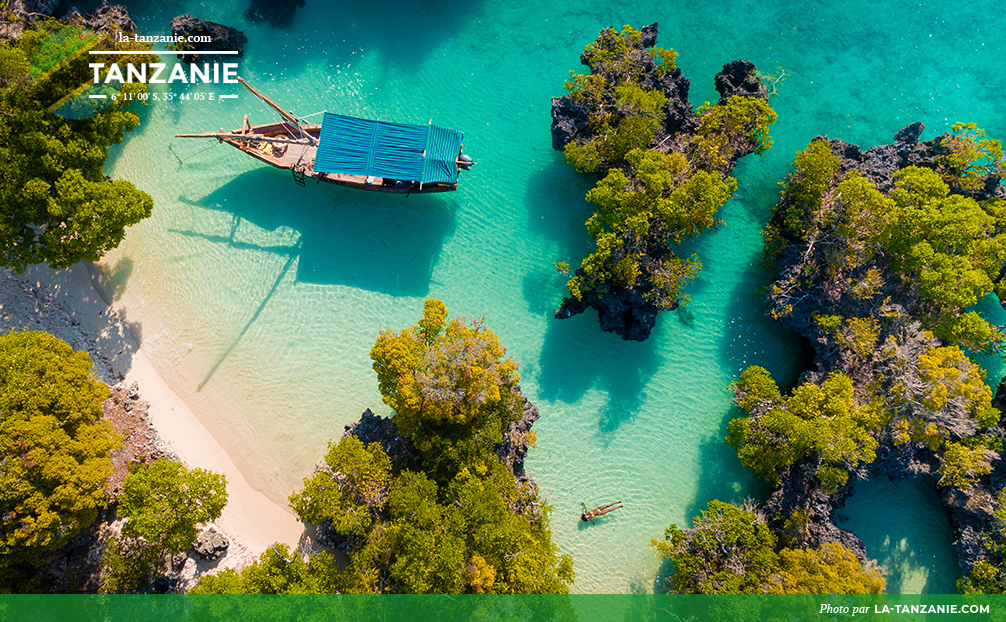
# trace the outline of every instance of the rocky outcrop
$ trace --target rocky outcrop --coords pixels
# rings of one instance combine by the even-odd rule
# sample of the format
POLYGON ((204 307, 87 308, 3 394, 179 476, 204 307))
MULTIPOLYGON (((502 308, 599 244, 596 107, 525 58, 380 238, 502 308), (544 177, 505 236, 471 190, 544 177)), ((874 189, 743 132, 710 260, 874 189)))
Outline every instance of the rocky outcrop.
MULTIPOLYGON (((193 52, 216 51, 237 51, 239 56, 242 54, 247 38, 241 31, 218 23, 198 19, 188 14, 183 14, 174 18, 171 22, 171 29, 172 35, 185 38, 184 50, 193 52), (208 37, 209 41, 199 40, 208 37)), ((181 55, 181 60, 190 63, 195 62, 199 57, 198 53, 181 55)))
POLYGON ((9 0, 6 4, 6 9, 16 17, 30 19, 51 16, 59 4, 59 0, 9 0))
POLYGON ((854 491, 855 479, 831 496, 820 489, 820 484, 816 476, 817 466, 807 459, 792 465, 778 488, 764 505, 763 509, 770 526, 776 531, 782 531, 788 525, 787 535, 789 548, 808 547, 817 548, 829 543, 838 543, 853 551, 864 563, 868 558, 865 546, 860 539, 850 532, 839 528, 834 524, 835 511, 843 506, 854 491))
MULTIPOLYGON (((587 291, 583 293, 580 299, 573 297, 564 298, 561 306, 555 313, 555 319, 565 319, 584 312, 589 308, 597 308, 601 330, 619 335, 623 340, 644 341, 648 338, 656 322, 658 309, 643 296, 643 292, 635 289, 614 288, 608 292, 587 291)), ((672 308, 678 308, 677 301, 672 308)))
POLYGON ((208 560, 216 560, 225 554, 230 544, 229 540, 215 529, 211 528, 201 532, 193 546, 193 551, 203 559, 208 560))
MULTIPOLYGON (((608 148, 597 138, 625 119, 632 115, 616 95, 615 86, 637 86, 645 92, 660 92, 666 99, 662 118, 647 149, 662 153, 678 152, 688 158, 696 158, 696 134, 700 119, 689 102, 690 82, 665 54, 653 54, 649 49, 657 43, 658 23, 653 23, 630 35, 622 35, 608 28, 580 56, 581 63, 590 68, 590 76, 585 85, 570 94, 552 98, 551 131, 553 149, 562 151, 572 142, 583 148, 592 148, 600 163, 594 171, 602 177, 614 168, 620 168, 630 180, 634 179, 631 166, 625 159, 612 161, 598 155, 608 148), (603 88, 590 80, 603 77, 603 88)), ((628 258, 635 271, 628 287, 619 283, 607 267, 597 268, 589 274, 582 267, 573 273, 580 285, 570 290, 577 294, 565 297, 553 316, 557 319, 566 319, 592 308, 597 310, 602 330, 616 333, 625 340, 643 341, 648 338, 655 324, 658 311, 678 309, 673 281, 684 278, 667 266, 679 265, 669 240, 681 238, 671 225, 657 218, 651 218, 644 234, 636 235, 633 229, 621 230, 621 240, 603 261, 615 265, 628 258)), ((752 63, 740 60, 726 64, 715 77, 716 87, 722 96, 716 106, 723 106, 733 95, 767 100, 769 93, 762 85, 752 63)), ((722 160, 707 165, 727 177, 738 159, 754 151, 759 145, 749 136, 741 139, 732 136, 729 147, 722 147, 722 160)))
POLYGON ((375 442, 379 444, 394 464, 399 468, 413 469, 417 468, 415 459, 416 451, 410 439, 400 434, 392 417, 383 417, 375 415, 370 409, 366 409, 358 420, 346 426, 344 436, 354 436, 366 445, 375 442))
MULTIPOLYGON (((509 509, 514 513, 533 514, 537 518, 542 510, 542 503, 534 501, 538 488, 533 479, 524 468, 524 461, 533 441, 532 426, 540 416, 538 408, 525 397, 517 385, 516 392, 522 406, 521 417, 510 422, 503 434, 503 439, 493 450, 501 463, 511 471, 522 493, 519 498, 509 509)), ((416 470, 421 468, 416 460, 417 452, 411 440, 399 432, 393 418, 375 415, 370 409, 366 409, 359 419, 345 427, 344 436, 353 436, 365 444, 378 443, 390 459, 395 472, 405 469, 416 470)), ((360 545, 361 539, 359 535, 338 533, 333 528, 330 521, 317 525, 317 539, 324 545, 347 553, 360 545)), ((322 459, 315 466, 314 473, 332 473, 331 467, 322 459)), ((386 518, 386 509, 380 509, 377 514, 386 518)))
POLYGON ((522 417, 518 420, 511 422, 505 432, 503 441, 495 447, 495 452, 501 463, 509 468, 518 482, 525 482, 534 485, 534 481, 524 469, 524 460, 531 447, 531 428, 540 416, 539 409, 524 396, 518 386, 517 390, 522 400, 522 417))
MULTIPOLYGON (((849 375, 858 394, 864 392, 864 400, 877 391, 887 391, 892 383, 917 384, 914 372, 920 355, 942 344, 914 318, 924 317, 931 308, 914 287, 906 287, 881 252, 861 266, 830 270, 828 245, 836 245, 835 232, 818 223, 808 227, 805 238, 788 244, 778 260, 777 278, 769 297, 773 316, 815 344, 816 371, 805 373, 800 382, 820 382, 835 370, 849 375), (827 334, 813 318, 836 315, 845 318, 878 318, 876 343, 886 344, 867 355, 853 355, 848 347, 837 347, 835 336, 827 334), (839 282, 861 278, 868 268, 886 276, 875 293, 865 297, 853 295, 839 282)), ((840 542, 863 556, 863 548, 856 537, 834 526, 834 514, 851 494, 855 481, 871 477, 936 481, 942 458, 925 442, 894 438, 890 425, 875 434, 878 444, 874 462, 850 474, 850 484, 830 496, 820 492, 813 468, 798 462, 784 474, 780 486, 765 505, 766 513, 773 517, 776 529, 796 510, 803 510, 809 522, 805 529, 807 544, 813 547, 828 541, 840 542)), ((895 174, 909 166, 938 169, 939 159, 951 151, 944 145, 949 133, 922 142, 923 123, 915 122, 898 132, 891 143, 862 150, 859 146, 823 136, 813 139, 825 142, 839 163, 832 185, 856 170, 885 194, 893 188, 895 174)), ((1000 529, 993 515, 999 493, 1006 487, 1006 468, 999 452, 991 458, 992 472, 966 490, 949 484, 940 488, 941 498, 955 532, 955 546, 961 568, 966 575, 978 560, 988 557, 991 544, 987 535, 1000 529)), ((953 187, 951 191, 980 200, 1006 195, 998 174, 988 174, 976 192, 953 187)), ((978 432, 977 423, 963 415, 959 420, 948 417, 941 421, 941 429, 953 439, 967 439, 978 432)), ((990 447, 1001 443, 1006 434, 1001 424, 981 431, 990 447)), ((1003 414, 1001 420, 1006 422, 1006 383, 1000 385, 994 404, 1003 414)), ((777 208, 773 224, 791 207, 791 198, 784 196, 777 208)), ((899 416, 906 419, 914 412, 909 404, 899 416)))
MULTIPOLYGON (((663 73, 659 72, 656 64, 646 51, 655 45, 659 24, 654 22, 641 30, 642 36, 633 53, 633 59, 645 68, 638 85, 643 89, 661 91, 668 99, 665 109, 666 115, 664 131, 654 139, 656 143, 671 135, 694 128, 693 109, 688 99, 690 80, 684 76, 679 68, 663 73)), ((567 95, 552 98, 552 124, 551 128, 553 149, 561 151, 568 142, 589 137, 592 130, 588 126, 589 111, 584 105, 579 104, 567 95)), ((586 50, 580 58, 582 64, 588 65, 586 50)), ((605 76, 617 82, 618 76, 605 76)))
POLYGON ((141 398, 138 383, 127 385, 121 382, 111 387, 110 396, 103 404, 104 419, 111 423, 115 432, 123 438, 123 445, 111 453, 113 473, 106 485, 106 490, 111 498, 118 496, 130 466, 137 463, 147 463, 162 458, 178 460, 177 455, 172 447, 161 439, 148 414, 150 404, 141 398))
POLYGON ((751 96, 768 99, 768 92, 757 75, 755 65, 748 60, 738 60, 726 64, 721 72, 717 73, 715 77, 715 88, 721 96, 719 103, 724 104, 726 100, 735 95, 751 96))
POLYGON ((136 25, 132 20, 126 7, 119 4, 110 4, 107 0, 103 0, 102 4, 93 14, 82 14, 76 8, 65 16, 64 21, 71 23, 76 23, 92 29, 115 36, 115 33, 132 34, 136 33, 136 25))
POLYGON ((306 5, 306 0, 250 0, 250 4, 244 13, 245 17, 251 22, 267 22, 275 28, 286 28, 291 25, 296 11, 306 5))

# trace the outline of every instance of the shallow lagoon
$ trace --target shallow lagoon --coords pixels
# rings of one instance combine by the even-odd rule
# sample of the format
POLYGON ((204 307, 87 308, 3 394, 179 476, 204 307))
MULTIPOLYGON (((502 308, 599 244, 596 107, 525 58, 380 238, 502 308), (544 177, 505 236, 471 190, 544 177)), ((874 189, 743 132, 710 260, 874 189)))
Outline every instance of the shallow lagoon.
MULTIPOLYGON (((346 424, 368 407, 385 414, 367 354, 379 330, 414 323, 427 296, 442 298, 453 313, 484 315, 521 367, 523 389, 539 407, 538 442, 526 465, 554 506, 553 528, 557 544, 575 557, 578 592, 652 591, 659 563, 646 544, 672 522, 683 526, 712 498, 735 500, 766 493, 721 441, 732 411, 726 386, 746 365, 761 364, 789 384, 808 362, 795 338, 765 316, 759 291, 771 278, 757 268, 760 234, 794 152, 821 133, 866 146, 887 141, 904 125, 921 119, 929 139, 959 120, 976 121, 995 137, 1006 137, 999 95, 1006 85, 1001 71, 1003 16, 991 2, 955 5, 952 12, 935 4, 776 2, 674 3, 642 1, 494 3, 475 0, 362 5, 311 0, 285 32, 243 20, 243 2, 179 3, 169 9, 139 0, 130 9, 143 34, 166 34, 171 17, 184 12, 237 27, 250 37, 239 74, 300 116, 324 110, 405 122, 433 122, 466 131, 465 150, 480 162, 451 196, 375 197, 336 187, 295 186, 288 175, 257 164, 226 146, 169 138, 176 133, 238 127, 245 112, 255 124, 273 117, 239 86, 172 86, 173 93, 239 93, 237 100, 157 102, 142 111, 143 124, 109 160, 107 174, 132 180, 156 199, 155 216, 131 230, 121 248, 102 261, 106 289, 126 313, 146 352, 254 482, 278 501, 287 496, 346 424), (550 145, 549 97, 559 94, 583 47, 606 25, 661 23, 658 45, 679 50, 678 63, 692 80, 692 103, 716 99, 712 77, 726 61, 747 57, 766 72, 787 72, 772 103, 779 113, 773 150, 741 161, 737 196, 720 212, 727 225, 689 244, 705 267, 688 289, 690 315, 663 314, 649 342, 627 343, 598 329, 594 313, 559 322, 551 318, 564 290, 553 261, 578 261, 587 250, 585 193, 592 182, 576 176, 550 145), (579 505, 622 500, 626 507, 588 528, 578 522, 579 505)), ((908 539, 866 519, 886 497, 897 493, 906 515, 939 516, 934 494, 910 494, 885 483, 864 485, 842 514, 893 575, 916 578, 896 583, 907 591, 951 589, 957 574, 949 536, 925 530, 908 539)))

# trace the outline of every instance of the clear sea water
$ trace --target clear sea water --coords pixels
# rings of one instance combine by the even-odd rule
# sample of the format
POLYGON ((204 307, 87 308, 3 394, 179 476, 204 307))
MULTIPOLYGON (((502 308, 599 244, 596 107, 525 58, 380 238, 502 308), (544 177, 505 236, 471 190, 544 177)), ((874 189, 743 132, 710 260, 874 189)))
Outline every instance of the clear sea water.
MULTIPOLYGON (((131 11, 144 34, 167 34, 171 17, 184 12, 240 28, 250 38, 239 73, 300 116, 323 110, 405 122, 433 122, 466 131, 465 150, 480 162, 450 196, 378 197, 335 187, 295 186, 289 175, 258 164, 226 146, 170 138, 176 133, 240 127, 244 112, 257 124, 273 117, 239 86, 169 87, 173 93, 235 93, 238 100, 158 102, 141 111, 142 124, 110 158, 106 174, 131 180, 157 200, 154 216, 130 230, 123 245, 102 262, 106 289, 124 309, 145 351, 257 486, 280 502, 297 486, 334 437, 367 407, 386 415, 367 354, 382 328, 401 328, 417 321, 425 296, 442 298, 453 313, 485 316, 521 369, 523 387, 542 413, 528 467, 554 508, 553 532, 560 549, 574 555, 578 592, 651 591, 661 568, 647 544, 671 523, 685 525, 711 499, 739 500, 767 494, 721 441, 732 411, 727 386, 747 364, 762 364, 789 385, 809 362, 795 337, 765 317, 760 290, 771 278, 757 268, 760 233, 794 153, 819 133, 867 146, 888 141, 904 125, 920 119, 929 139, 959 120, 978 122, 993 136, 1006 136, 1002 35, 1006 19, 993 2, 953 3, 728 1, 714 3, 637 0, 506 2, 467 0, 362 3, 309 1, 286 31, 245 21, 241 1, 162 3, 132 0, 131 11), (692 80, 692 103, 716 99, 712 78, 726 61, 748 58, 765 72, 786 71, 773 105, 779 113, 773 150, 737 166, 738 193, 720 214, 727 224, 689 244, 705 267, 689 288, 691 317, 663 313, 649 342, 630 344, 599 330, 594 312, 563 322, 551 318, 565 290, 552 262, 576 262, 588 251, 585 193, 592 181, 575 175, 550 145, 549 107, 583 48, 604 26, 641 25, 660 21, 659 45, 679 50, 678 63, 692 80), (626 507, 587 529, 578 522, 579 506, 620 500, 626 507)), ((873 481, 861 487, 841 516, 887 569, 891 590, 949 592, 958 574, 949 530, 932 485, 873 481)))

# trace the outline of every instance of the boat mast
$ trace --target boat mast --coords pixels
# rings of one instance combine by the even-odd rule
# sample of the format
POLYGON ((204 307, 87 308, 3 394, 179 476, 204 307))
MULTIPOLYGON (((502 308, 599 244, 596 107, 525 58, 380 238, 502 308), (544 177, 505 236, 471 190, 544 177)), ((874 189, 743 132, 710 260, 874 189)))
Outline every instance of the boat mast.
POLYGON ((290 113, 285 110, 262 93, 253 87, 240 77, 236 77, 238 81, 254 95, 258 97, 274 109, 288 122, 292 124, 313 144, 317 144, 318 140, 307 133, 296 118, 290 113))
POLYGON ((205 132, 198 134, 176 134, 175 137, 194 138, 215 138, 233 140, 243 140, 259 142, 294 144, 305 144, 308 142, 304 139, 277 138, 255 135, 236 134, 231 132, 205 132))

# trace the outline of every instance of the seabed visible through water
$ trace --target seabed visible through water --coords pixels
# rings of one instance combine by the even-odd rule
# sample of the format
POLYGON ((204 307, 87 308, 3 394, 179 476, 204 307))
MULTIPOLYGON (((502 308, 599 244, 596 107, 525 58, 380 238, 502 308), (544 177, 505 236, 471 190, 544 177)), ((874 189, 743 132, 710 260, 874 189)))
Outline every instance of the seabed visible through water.
MULTIPOLYGON (((523 388, 542 413, 527 466, 554 507, 551 524, 558 546, 575 557, 576 592, 652 592, 659 562, 647 545, 670 523, 686 525, 710 499, 737 500, 766 493, 723 442, 726 422, 733 416, 727 386, 746 365, 759 364, 790 384, 807 363, 798 340, 765 316, 760 290, 771 278, 757 267, 763 227, 794 154, 820 133, 866 146, 886 142, 911 121, 923 121, 928 140, 958 121, 974 121, 993 137, 1006 137, 1000 98, 1006 79, 1000 70, 1005 16, 990 2, 942 5, 871 2, 735 2, 682 5, 656 1, 496 3, 479 0, 387 3, 380 11, 364 4, 312 1, 296 15, 289 31, 244 21, 242 2, 163 4, 140 0, 128 4, 142 34, 168 34, 170 18, 183 12, 238 28, 249 37, 239 74, 300 116, 323 110, 412 123, 432 122, 465 131, 464 149, 480 162, 450 195, 397 197, 319 186, 299 187, 284 173, 261 166, 231 149, 168 138, 176 133, 239 127, 245 112, 257 124, 273 116, 239 86, 170 85, 175 92, 232 91, 240 97, 225 101, 161 101, 140 110, 142 124, 108 160, 106 174, 131 180, 156 199, 154 216, 131 230, 122 246, 103 261, 105 288, 124 311, 144 350, 256 485, 281 502, 321 456, 327 443, 367 407, 386 415, 367 354, 379 330, 414 324, 427 296, 442 298, 452 313, 484 316, 520 366, 523 388), (717 98, 712 77, 728 60, 751 59, 764 73, 786 72, 772 105, 779 113, 769 153, 745 158, 735 170, 739 192, 720 214, 727 224, 688 245, 705 267, 688 288, 690 320, 665 312, 649 342, 630 344, 599 330, 594 312, 564 322, 551 319, 565 289, 553 261, 577 262, 588 250, 586 193, 592 181, 576 175, 551 148, 549 108, 587 43, 605 26, 660 24, 658 46, 676 48, 695 105, 717 98), (626 507, 585 529, 578 520, 581 500, 590 505, 621 499, 626 507)), ((846 521, 887 568, 890 590, 950 592, 958 575, 948 525, 927 485, 866 483, 843 511, 846 521), (895 529, 871 515, 904 516, 895 529)), ((1001 366, 989 364, 991 385, 1002 375, 1001 366)))

